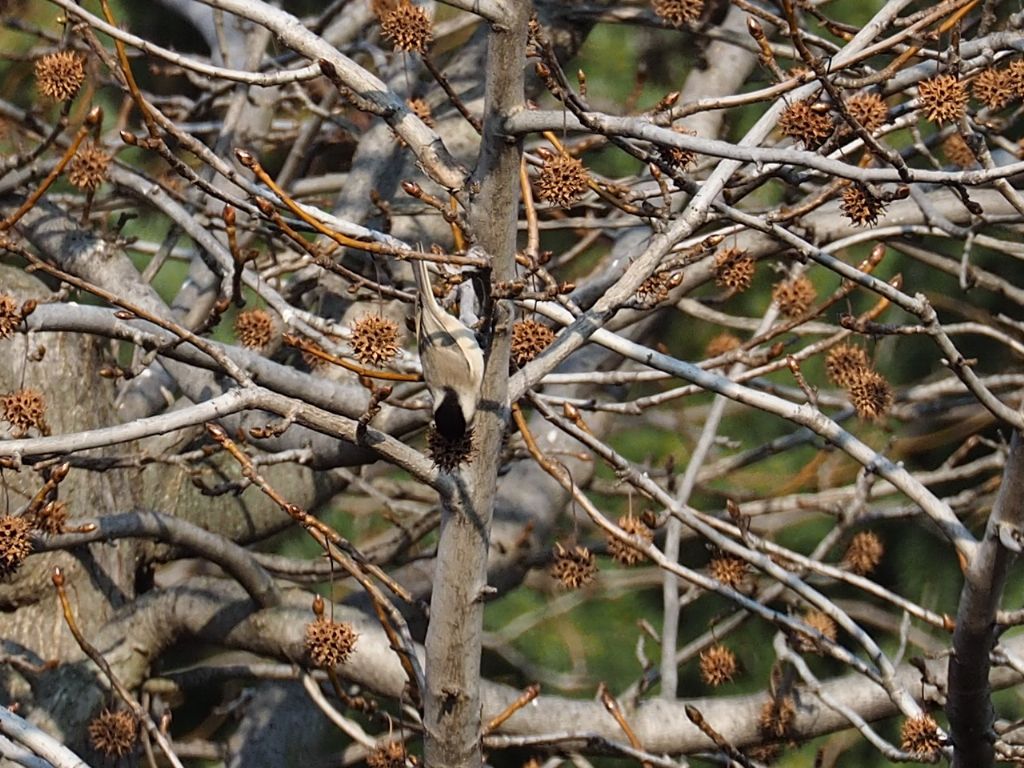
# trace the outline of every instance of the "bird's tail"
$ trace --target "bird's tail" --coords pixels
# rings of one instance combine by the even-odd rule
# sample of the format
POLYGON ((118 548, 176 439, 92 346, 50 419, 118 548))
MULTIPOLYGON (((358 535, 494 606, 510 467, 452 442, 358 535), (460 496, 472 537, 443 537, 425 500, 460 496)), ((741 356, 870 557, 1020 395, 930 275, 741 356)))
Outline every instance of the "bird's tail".
POLYGON ((435 299, 426 261, 422 259, 413 259, 412 264, 414 278, 416 282, 418 291, 419 301, 427 304, 436 311, 440 313, 440 307, 435 299))

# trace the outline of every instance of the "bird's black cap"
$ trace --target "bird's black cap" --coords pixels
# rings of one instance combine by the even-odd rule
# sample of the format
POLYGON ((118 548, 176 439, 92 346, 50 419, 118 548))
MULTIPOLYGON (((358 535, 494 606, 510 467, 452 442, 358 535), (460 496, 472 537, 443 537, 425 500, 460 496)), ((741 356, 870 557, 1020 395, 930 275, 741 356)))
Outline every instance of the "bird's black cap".
POLYGON ((439 434, 447 440, 453 442, 461 439, 464 435, 468 426, 460 404, 454 390, 446 387, 444 397, 434 411, 435 426, 439 434))

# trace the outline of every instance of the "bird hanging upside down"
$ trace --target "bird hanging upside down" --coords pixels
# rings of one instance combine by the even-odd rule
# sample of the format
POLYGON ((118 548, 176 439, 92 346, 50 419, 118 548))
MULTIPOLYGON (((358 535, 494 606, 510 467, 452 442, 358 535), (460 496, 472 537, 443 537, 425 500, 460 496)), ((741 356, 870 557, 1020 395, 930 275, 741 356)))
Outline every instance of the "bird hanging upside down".
POLYGON ((412 261, 418 292, 417 337, 423 376, 432 397, 435 428, 442 437, 452 442, 462 439, 471 424, 477 408, 484 368, 483 354, 474 331, 441 307, 434 296, 425 260, 412 261))

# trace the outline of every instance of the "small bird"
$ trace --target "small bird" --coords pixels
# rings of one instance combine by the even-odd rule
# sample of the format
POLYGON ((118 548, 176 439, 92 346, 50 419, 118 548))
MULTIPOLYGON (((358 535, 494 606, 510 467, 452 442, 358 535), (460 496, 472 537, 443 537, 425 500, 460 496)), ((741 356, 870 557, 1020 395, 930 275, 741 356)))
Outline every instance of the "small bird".
POLYGON ((484 368, 483 354, 474 332, 455 317, 442 309, 434 296, 426 264, 423 260, 416 259, 412 263, 418 290, 417 337, 423 376, 432 397, 435 427, 440 435, 448 441, 457 441, 463 437, 473 420, 478 403, 484 368))

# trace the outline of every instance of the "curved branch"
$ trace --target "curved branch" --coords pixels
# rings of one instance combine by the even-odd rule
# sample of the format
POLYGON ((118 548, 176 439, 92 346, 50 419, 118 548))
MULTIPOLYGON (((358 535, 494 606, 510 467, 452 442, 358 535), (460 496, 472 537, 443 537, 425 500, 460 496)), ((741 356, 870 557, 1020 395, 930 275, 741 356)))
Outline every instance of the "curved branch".
POLYGON ((80 533, 67 533, 38 539, 34 542, 33 551, 50 551, 69 548, 98 541, 111 541, 127 538, 145 538, 182 547, 194 554, 218 565, 237 579, 256 603, 265 608, 277 606, 281 601, 281 594, 273 579, 250 552, 224 537, 172 516, 153 511, 139 511, 93 518, 77 518, 68 525, 87 531, 80 533))
POLYGON ((88 764, 56 739, 33 725, 5 707, 0 707, 0 733, 44 759, 55 768, 89 768, 88 764))

